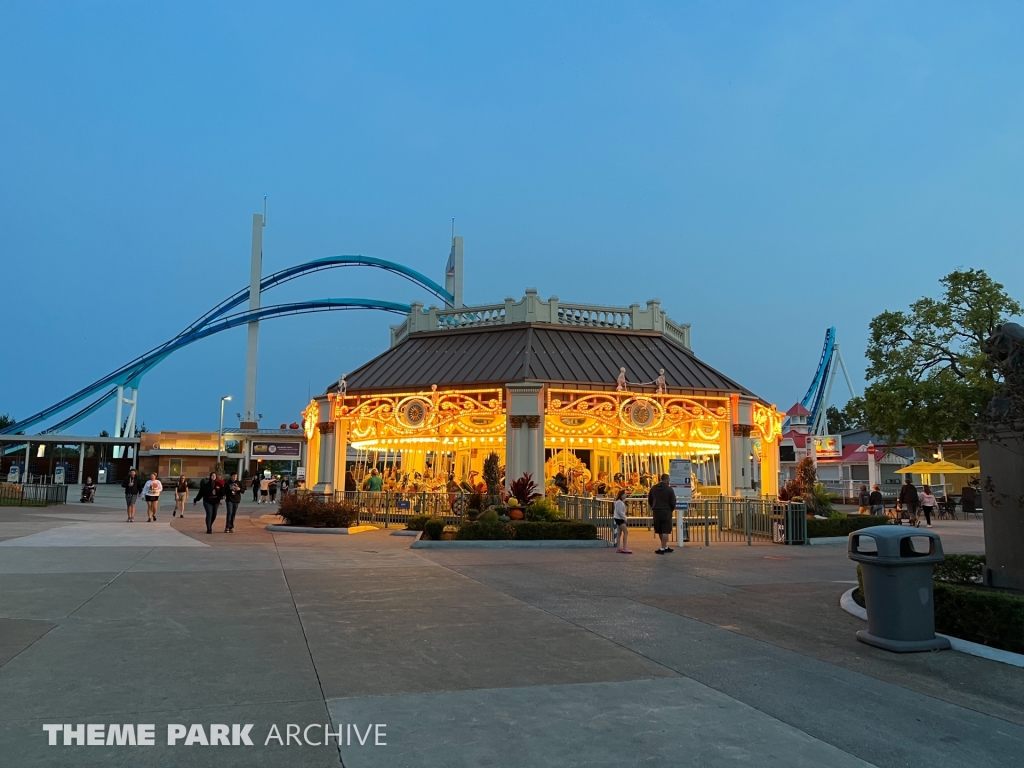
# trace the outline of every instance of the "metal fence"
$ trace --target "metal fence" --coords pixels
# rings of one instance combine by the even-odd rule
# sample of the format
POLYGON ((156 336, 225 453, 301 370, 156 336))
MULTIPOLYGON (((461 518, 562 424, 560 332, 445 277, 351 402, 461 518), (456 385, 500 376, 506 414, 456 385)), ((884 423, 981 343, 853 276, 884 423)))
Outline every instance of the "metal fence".
MULTIPOLYGON (((683 541, 709 546, 713 543, 763 543, 806 544, 806 504, 793 502, 781 502, 772 498, 739 498, 719 496, 690 501, 688 510, 678 516, 682 523, 683 541)), ((610 540, 613 532, 612 511, 613 499, 572 496, 558 496, 559 508, 568 519, 580 520, 596 524, 600 536, 610 540)), ((653 520, 644 497, 625 498, 627 509, 627 525, 629 529, 653 529, 653 520)), ((674 514, 671 541, 679 542, 677 518, 674 514)))
POLYGON ((469 494, 462 492, 449 492, 337 491, 330 496, 335 501, 344 501, 354 504, 358 509, 358 523, 377 525, 387 528, 394 527, 404 527, 411 516, 426 515, 443 519, 447 525, 459 525, 462 521, 462 517, 469 494))
POLYGON ((0 506, 43 506, 65 504, 67 499, 68 485, 51 485, 3 483, 0 486, 0 506))

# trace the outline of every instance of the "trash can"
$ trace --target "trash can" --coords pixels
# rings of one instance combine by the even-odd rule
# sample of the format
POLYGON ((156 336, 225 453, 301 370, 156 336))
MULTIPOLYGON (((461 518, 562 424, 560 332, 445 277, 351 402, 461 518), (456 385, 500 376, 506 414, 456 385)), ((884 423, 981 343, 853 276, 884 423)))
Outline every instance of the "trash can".
POLYGON ((944 560, 940 536, 932 532, 892 525, 884 525, 865 528, 850 534, 848 541, 848 556, 861 565, 864 595, 868 617, 868 629, 856 632, 859 641, 894 652, 915 652, 947 649, 951 647, 948 639, 936 636, 934 630, 934 610, 932 580, 934 564, 944 560))

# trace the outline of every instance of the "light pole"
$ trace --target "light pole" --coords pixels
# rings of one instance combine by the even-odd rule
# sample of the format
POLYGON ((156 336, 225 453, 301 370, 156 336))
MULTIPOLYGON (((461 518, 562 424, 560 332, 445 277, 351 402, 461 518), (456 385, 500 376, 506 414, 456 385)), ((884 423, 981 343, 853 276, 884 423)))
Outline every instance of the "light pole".
POLYGON ((218 442, 216 466, 215 469, 220 470, 220 474, 224 474, 220 466, 221 464, 221 458, 224 413, 225 402, 232 400, 232 396, 223 396, 220 401, 220 413, 218 435, 218 442))

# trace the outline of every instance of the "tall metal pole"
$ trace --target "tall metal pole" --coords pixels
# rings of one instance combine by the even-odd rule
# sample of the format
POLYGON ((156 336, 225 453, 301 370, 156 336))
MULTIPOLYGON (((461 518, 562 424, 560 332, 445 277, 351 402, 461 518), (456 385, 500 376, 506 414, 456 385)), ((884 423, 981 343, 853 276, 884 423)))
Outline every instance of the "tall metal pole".
MULTIPOLYGON (((245 390, 245 401, 243 415, 244 427, 253 429, 257 427, 256 401, 258 354, 258 341, 259 321, 248 323, 245 390)), ((262 273, 262 231, 265 225, 265 215, 253 213, 252 230, 249 309, 257 311, 260 307, 260 285, 262 273)))
POLYGON ((223 474, 221 467, 222 439, 225 402, 231 400, 232 396, 225 396, 221 398, 220 405, 220 412, 218 433, 217 456, 215 470, 223 474))

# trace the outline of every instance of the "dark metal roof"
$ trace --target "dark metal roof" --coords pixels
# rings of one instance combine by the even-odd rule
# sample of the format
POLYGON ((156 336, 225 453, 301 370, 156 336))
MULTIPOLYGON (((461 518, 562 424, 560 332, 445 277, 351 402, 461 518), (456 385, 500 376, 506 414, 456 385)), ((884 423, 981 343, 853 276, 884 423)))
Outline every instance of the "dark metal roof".
MULTIPOLYGON (((547 324, 520 324, 485 328, 410 334, 405 340, 346 376, 349 394, 394 391, 417 391, 432 386, 498 386, 517 381, 535 381, 613 389, 620 367, 625 367, 629 382, 652 382, 664 367, 669 390, 711 394, 738 393, 753 397, 753 393, 696 358, 691 352, 659 333, 552 326, 547 324)), ((328 391, 337 391, 336 383, 328 391)))

